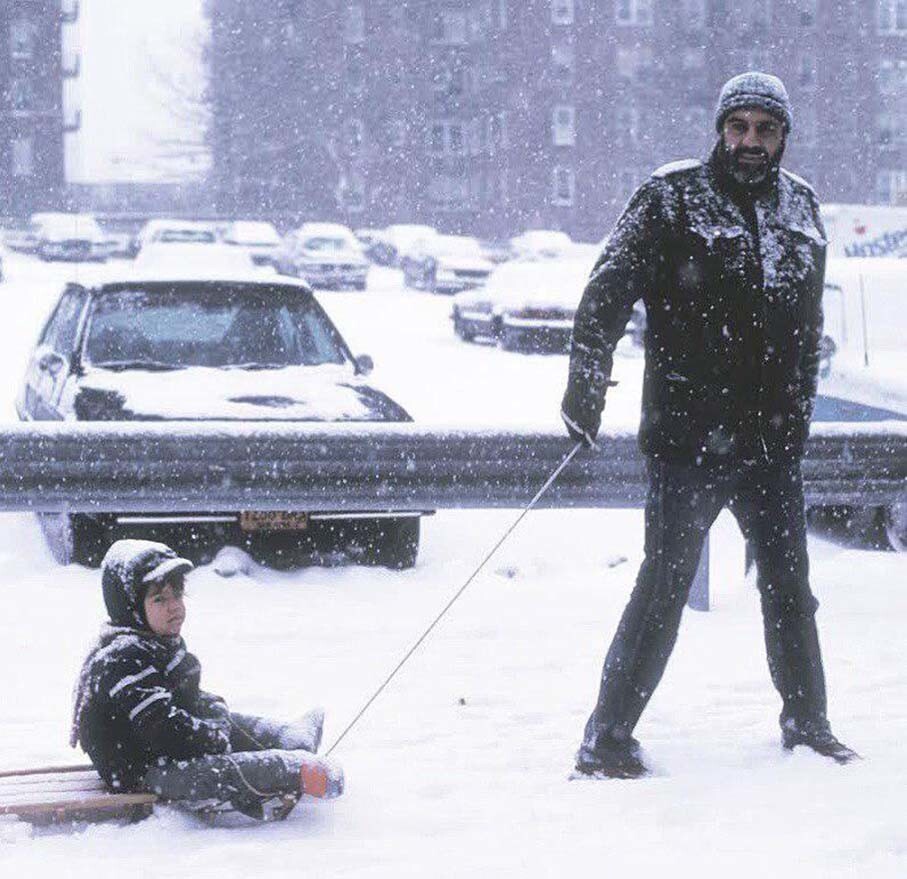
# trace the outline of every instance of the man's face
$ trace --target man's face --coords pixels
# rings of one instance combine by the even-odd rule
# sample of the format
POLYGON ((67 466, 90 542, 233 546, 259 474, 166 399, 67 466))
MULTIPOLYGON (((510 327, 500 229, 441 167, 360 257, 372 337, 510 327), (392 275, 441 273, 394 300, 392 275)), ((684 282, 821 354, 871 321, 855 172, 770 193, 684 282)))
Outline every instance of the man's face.
POLYGON ((722 130, 722 136, 728 155, 731 173, 740 184, 754 186, 764 181, 784 142, 784 126, 776 117, 759 108, 741 108, 730 113, 725 120, 722 130))
POLYGON ((183 597, 184 591, 182 577, 171 577, 161 582, 153 583, 149 588, 144 599, 144 610, 148 626, 154 634, 163 637, 174 637, 179 635, 186 613, 183 597))

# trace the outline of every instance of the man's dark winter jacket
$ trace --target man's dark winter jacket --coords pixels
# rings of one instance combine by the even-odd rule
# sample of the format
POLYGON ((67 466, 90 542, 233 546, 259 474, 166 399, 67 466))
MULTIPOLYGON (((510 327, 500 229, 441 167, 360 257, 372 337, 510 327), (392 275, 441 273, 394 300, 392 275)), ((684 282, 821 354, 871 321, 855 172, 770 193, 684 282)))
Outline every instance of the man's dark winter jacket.
POLYGON ((227 706, 222 699, 200 690, 200 662, 186 650, 183 638, 160 638, 146 628, 139 628, 134 622, 145 618, 136 605, 144 596, 136 581, 142 572, 126 558, 105 559, 104 580, 108 608, 116 608, 115 618, 102 629, 100 638, 85 660, 76 688, 71 745, 79 742, 106 783, 115 790, 138 790, 145 772, 160 756, 181 759, 228 752, 230 735, 227 706), (107 592, 117 588, 119 601, 112 601, 107 592))
POLYGON ((800 456, 806 439, 816 390, 826 243, 815 192, 803 181, 782 169, 765 190, 749 202, 734 197, 722 180, 715 152, 708 162, 689 161, 663 167, 634 194, 595 266, 577 311, 564 412, 596 430, 611 372, 613 349, 624 332, 634 301, 642 299, 647 309, 646 359, 640 439, 643 452, 686 460, 721 458, 776 460, 800 456))

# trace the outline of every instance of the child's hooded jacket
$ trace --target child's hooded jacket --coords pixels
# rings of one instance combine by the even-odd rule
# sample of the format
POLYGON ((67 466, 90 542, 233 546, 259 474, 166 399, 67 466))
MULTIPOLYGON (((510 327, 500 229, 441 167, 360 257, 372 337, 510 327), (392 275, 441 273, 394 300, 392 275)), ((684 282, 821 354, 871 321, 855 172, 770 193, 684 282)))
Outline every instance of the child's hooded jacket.
POLYGON ((138 790, 147 769, 160 757, 182 759, 229 752, 229 712, 223 700, 200 690, 200 662, 186 650, 184 639, 160 637, 151 632, 145 620, 143 602, 149 581, 172 571, 185 570, 192 566, 163 544, 136 540, 121 540, 113 544, 102 565, 102 588, 110 618, 85 660, 75 690, 71 745, 80 744, 106 783, 115 790, 138 790))

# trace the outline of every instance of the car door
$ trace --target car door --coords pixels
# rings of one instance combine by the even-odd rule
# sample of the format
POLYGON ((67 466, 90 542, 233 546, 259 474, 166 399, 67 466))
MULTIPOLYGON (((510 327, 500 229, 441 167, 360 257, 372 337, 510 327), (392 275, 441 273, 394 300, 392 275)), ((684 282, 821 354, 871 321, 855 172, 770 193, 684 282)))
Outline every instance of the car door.
POLYGON ((75 344, 88 293, 81 287, 70 285, 64 292, 57 307, 45 328, 29 364, 26 380, 25 405, 25 417, 37 420, 62 420, 66 414, 60 412, 58 406, 63 388, 72 371, 75 344))

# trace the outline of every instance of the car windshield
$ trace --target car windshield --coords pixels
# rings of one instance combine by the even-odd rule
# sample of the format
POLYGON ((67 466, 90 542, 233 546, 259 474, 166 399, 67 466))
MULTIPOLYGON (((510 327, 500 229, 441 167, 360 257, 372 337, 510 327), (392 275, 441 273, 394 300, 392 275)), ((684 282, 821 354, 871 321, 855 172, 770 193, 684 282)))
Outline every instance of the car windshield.
POLYGON ((353 248, 353 243, 347 239, 342 237, 336 237, 318 236, 303 239, 302 244, 305 249, 316 252, 330 252, 347 251, 353 248))
POLYGON ((205 230, 174 228, 176 229, 164 229, 160 231, 154 236, 154 240, 161 243, 213 243, 217 240, 213 231, 205 230))
POLYGON ((299 365, 343 364, 349 360, 335 329, 315 301, 297 290, 209 284, 191 285, 187 284, 108 289, 95 297, 85 344, 85 362, 100 367, 153 369, 195 367, 281 367, 299 365))

